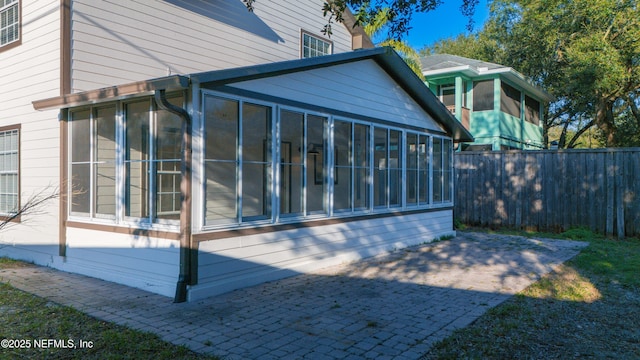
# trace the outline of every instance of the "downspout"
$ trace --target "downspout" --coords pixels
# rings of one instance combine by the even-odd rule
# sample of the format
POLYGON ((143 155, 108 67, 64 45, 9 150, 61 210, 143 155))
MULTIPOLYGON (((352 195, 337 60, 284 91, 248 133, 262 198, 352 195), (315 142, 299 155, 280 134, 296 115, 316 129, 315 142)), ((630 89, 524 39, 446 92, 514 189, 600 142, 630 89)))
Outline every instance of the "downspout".
POLYGON ((187 286, 193 283, 192 262, 192 231, 191 227, 192 219, 192 215, 191 202, 192 204, 191 191, 192 127, 190 114, 183 108, 176 106, 168 102, 166 98, 165 89, 155 90, 154 96, 156 104, 160 109, 168 111, 179 116, 183 119, 181 133, 182 133, 181 146, 181 164, 180 171, 181 179, 180 186, 181 200, 180 223, 180 255, 179 276, 176 288, 174 302, 178 303, 187 301, 187 286))

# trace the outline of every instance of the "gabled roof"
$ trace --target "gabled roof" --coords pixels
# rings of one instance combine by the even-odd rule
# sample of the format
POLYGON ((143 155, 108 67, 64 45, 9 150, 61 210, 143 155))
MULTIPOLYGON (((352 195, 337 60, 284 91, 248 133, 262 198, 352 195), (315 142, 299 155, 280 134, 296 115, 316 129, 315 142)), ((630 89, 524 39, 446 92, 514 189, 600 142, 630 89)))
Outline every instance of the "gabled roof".
POLYGON ((390 48, 375 48, 331 55, 272 63, 229 69, 197 73, 186 76, 172 76, 66 95, 54 98, 33 101, 34 109, 41 110, 56 108, 67 108, 125 98, 164 89, 169 90, 185 89, 193 82, 215 86, 244 81, 264 78, 321 68, 365 60, 373 60, 410 96, 419 104, 421 108, 441 124, 455 141, 473 142, 473 137, 436 97, 416 74, 411 70, 397 53, 390 48))
POLYGON ((448 54, 434 54, 436 55, 425 56, 420 59, 423 74, 427 80, 432 77, 445 75, 455 73, 461 73, 470 78, 474 78, 489 75, 497 75, 503 77, 527 91, 543 101, 548 102, 554 99, 550 95, 536 85, 528 78, 511 67, 507 67, 502 65, 448 54))

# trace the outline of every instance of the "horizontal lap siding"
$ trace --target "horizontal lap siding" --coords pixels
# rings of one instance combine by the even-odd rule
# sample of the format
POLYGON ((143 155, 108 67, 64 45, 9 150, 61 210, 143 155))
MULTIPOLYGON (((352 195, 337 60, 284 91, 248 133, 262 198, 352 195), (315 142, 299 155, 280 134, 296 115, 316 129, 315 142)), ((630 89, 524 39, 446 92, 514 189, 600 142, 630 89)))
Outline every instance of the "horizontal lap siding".
MULTIPOLYGON (((183 74, 295 59, 299 58, 300 48, 300 30, 305 29, 317 35, 328 20, 322 16, 322 1, 300 1, 294 2, 282 0, 256 3, 254 13, 249 13, 238 0, 202 1, 187 0, 149 1, 115 0, 103 1, 73 0, 72 12, 73 68, 72 75, 74 92, 164 76, 170 74, 183 74)), ((346 27, 340 24, 334 24, 332 39, 335 53, 351 51, 351 37, 346 27)))
POLYGON ((58 265, 62 270, 81 273, 90 276, 127 285, 167 296, 173 296, 179 270, 179 241, 111 233, 83 229, 69 228, 67 235, 68 248, 66 261, 58 265))
POLYGON ((372 256, 408 246, 432 241, 441 237, 454 234, 450 209, 433 212, 349 222, 340 224, 296 229, 271 233, 200 242, 199 247, 198 284, 190 290, 192 300, 275 279, 319 269, 325 267, 372 256))
POLYGON ((336 110, 367 116, 377 119, 434 130, 441 130, 436 122, 384 71, 371 59, 357 62, 262 79, 236 83, 231 85, 236 88, 252 91, 336 110))
MULTIPOLYGON (((57 111, 34 111, 31 101, 60 95, 60 47, 60 0, 42 1, 22 0, 22 45, 0 52, 0 121, 0 127, 20 124, 19 170, 21 201, 22 206, 34 195, 44 190, 52 194, 59 184, 59 127, 57 111)), ((25 215, 20 224, 13 224, 3 229, 0 238, 0 255, 51 266, 58 253, 58 200, 52 200, 37 208, 38 214, 25 215)))

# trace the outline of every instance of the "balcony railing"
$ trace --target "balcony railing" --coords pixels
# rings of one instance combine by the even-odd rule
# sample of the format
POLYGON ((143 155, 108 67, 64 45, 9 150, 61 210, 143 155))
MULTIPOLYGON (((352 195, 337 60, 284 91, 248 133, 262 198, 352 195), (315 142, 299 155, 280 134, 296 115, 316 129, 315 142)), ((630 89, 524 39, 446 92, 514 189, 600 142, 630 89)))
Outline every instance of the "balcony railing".
POLYGON ((455 112, 455 105, 447 105, 447 109, 460 121, 465 128, 465 129, 469 130, 470 126, 470 111, 469 109, 465 107, 461 107, 461 112, 460 116, 457 116, 455 112))

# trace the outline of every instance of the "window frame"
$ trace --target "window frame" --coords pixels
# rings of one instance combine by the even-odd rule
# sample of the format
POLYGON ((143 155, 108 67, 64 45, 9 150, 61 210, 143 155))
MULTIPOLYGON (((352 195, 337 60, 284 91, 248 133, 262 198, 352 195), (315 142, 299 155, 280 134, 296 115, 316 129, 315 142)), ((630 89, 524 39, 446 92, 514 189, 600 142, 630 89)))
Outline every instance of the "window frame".
POLYGON ((326 38, 315 35, 310 32, 305 30, 301 30, 300 41, 300 59, 310 58, 327 55, 333 54, 334 45, 332 41, 326 38), (327 45, 328 49, 325 53, 324 49, 321 53, 318 49, 312 49, 305 45, 305 38, 308 37, 312 41, 323 44, 323 45, 327 45), (305 48, 309 48, 309 55, 305 56, 305 48), (311 55, 311 51, 315 51, 316 53, 315 55, 311 55))
MULTIPOLYGON (((158 112, 166 110, 160 110, 151 96, 141 96, 129 99, 112 101, 68 109, 66 119, 68 123, 67 164, 68 164, 67 175, 68 181, 67 190, 71 200, 67 202, 67 216, 71 221, 132 226, 143 228, 152 228, 173 230, 179 227, 179 219, 168 219, 159 217, 157 212, 159 197, 157 180, 159 164, 169 161, 177 161, 181 159, 159 159, 156 152, 155 135, 159 121, 158 112), (150 128, 142 135, 148 140, 146 148, 149 153, 148 159, 134 162, 147 162, 147 167, 145 171, 148 175, 148 187, 144 195, 147 207, 146 216, 133 216, 127 215, 127 184, 128 180, 126 167, 131 161, 127 156, 127 130, 129 123, 127 111, 127 106, 136 103, 146 104, 148 110, 145 114, 150 128), (98 126, 98 110, 114 108, 114 142, 115 146, 113 159, 114 173, 114 214, 99 214, 96 207, 96 203, 99 190, 97 186, 98 182, 96 166, 106 162, 97 158, 98 126), (74 161, 73 156, 74 152, 73 129, 74 114, 87 111, 89 115, 88 122, 89 127, 88 160, 74 161), (88 212, 79 211, 73 211, 73 196, 78 193, 78 189, 74 189, 73 170, 73 165, 85 164, 89 166, 88 212)), ((186 102, 186 94, 182 92, 173 92, 166 95, 168 99, 180 98, 183 107, 186 102)), ((180 185, 178 181, 178 190, 180 185)))
POLYGON ((541 117, 541 110, 540 112, 541 103, 540 101, 526 94, 524 98, 525 106, 525 121, 540 127, 541 117))
POLYGON ((520 119, 522 112, 522 91, 506 82, 502 80, 500 82, 500 111, 515 118, 520 119))
MULTIPOLYGON (((15 144, 16 142, 16 148, 5 151, 4 149, 0 149, 1 155, 9 155, 16 154, 16 163, 15 169, 3 170, 0 174, 5 175, 15 175, 16 179, 15 180, 15 193, 8 193, 3 195, 13 195, 16 197, 15 204, 15 211, 4 212, 0 212, 0 220, 5 221, 20 222, 20 217, 19 213, 21 206, 21 124, 14 124, 16 125, 11 125, 0 127, 0 135, 15 133, 16 137, 15 144)), ((2 184, 0 181, 0 189, 2 188, 2 184)))
POLYGON ((491 78, 492 79, 477 80, 473 81, 472 86, 473 96, 472 94, 473 104, 473 111, 495 111, 495 80, 491 78), (484 96, 485 93, 491 95, 490 102, 488 96, 485 101, 484 96), (479 108, 478 104, 484 105, 479 108), (485 90, 480 92, 479 90, 485 90))
MULTIPOLYGON (((22 44, 22 0, 13 0, 13 2, 9 4, 5 4, 4 6, 0 7, 0 17, 3 12, 9 11, 9 7, 10 8, 15 6, 18 13, 17 18, 17 38, 4 44, 1 43, 2 39, 2 31, 5 30, 0 22, 0 52, 13 48, 22 44)), ((7 30, 9 26, 16 25, 16 22, 6 26, 7 30)))
MULTIPOLYGON (((449 143, 447 150, 440 153, 443 166, 448 162, 442 157, 449 156, 448 163, 452 164, 452 138, 422 129, 400 127, 383 121, 355 119, 344 116, 313 110, 300 106, 287 105, 271 100, 261 100, 254 98, 205 88, 201 92, 201 106, 205 107, 205 97, 210 96, 220 99, 237 102, 239 110, 245 102, 272 108, 271 149, 272 160, 274 165, 272 169, 273 179, 269 189, 272 200, 272 215, 270 219, 246 219, 238 220, 237 216, 231 220, 216 222, 208 221, 206 217, 206 189, 204 181, 195 192, 203 194, 202 203, 198 206, 202 212, 199 216, 200 230, 204 232, 214 230, 297 223, 313 220, 347 218, 353 216, 373 215, 406 211, 415 211, 453 207, 452 179, 453 169, 434 170, 433 139, 439 139, 442 147, 449 143), (313 160, 308 156, 301 156, 301 211, 296 213, 281 213, 282 192, 281 187, 282 172, 281 155, 282 129, 281 111, 291 112, 298 115, 303 123, 302 138, 292 151, 298 151, 297 146, 306 154, 309 141, 308 135, 307 120, 309 116, 318 116, 326 119, 325 132, 324 136, 327 147, 323 154, 328 154, 323 166, 325 171, 324 179, 327 190, 323 195, 327 208, 327 212, 317 213, 307 211, 307 185, 315 181, 313 160), (375 206, 374 195, 374 158, 375 142, 374 134, 376 129, 384 130, 388 144, 391 144, 391 137, 394 132, 399 136, 398 161, 399 167, 387 169, 385 189, 385 205, 375 206), (349 185, 349 208, 335 209, 334 200, 336 194, 336 180, 343 181, 342 177, 336 178, 336 135, 335 131, 337 122, 348 124, 351 131, 348 141, 350 147, 349 164, 340 166, 350 173, 351 177, 349 185), (420 184, 417 188, 417 204, 408 204, 406 180, 407 174, 407 134, 415 134, 418 148, 424 147, 424 151, 418 155, 420 184), (359 170, 367 171, 365 180, 367 197, 360 202, 366 203, 366 207, 356 207, 355 192, 356 180, 355 173, 359 170), (365 167, 355 164, 355 148, 356 127, 366 135, 365 167), (401 182, 398 190, 399 204, 389 204, 389 179, 392 170, 396 171, 401 182), (441 195, 442 201, 433 202, 434 174, 442 179, 441 195)), ((207 143, 205 127, 207 119, 203 116, 199 129, 203 135, 202 143, 207 143)), ((205 174, 205 146, 198 150, 203 161, 200 165, 201 174, 205 174)), ((389 160, 392 151, 388 145, 385 154, 385 165, 389 160)), ((241 192, 235 191, 236 204, 242 204, 241 192)), ((235 183, 236 189, 240 180, 236 176, 235 183)), ((236 208, 236 213, 242 213, 242 208, 236 208)), ((238 119, 242 119, 242 110, 238 115, 238 119)), ((240 131, 236 136, 242 137, 240 131)), ((237 139, 234 143, 239 147, 237 139)))
POLYGON ((440 101, 447 107, 456 105, 455 100, 456 91, 455 84, 447 84, 443 85, 439 85, 439 91, 438 96, 440 101), (445 96, 447 96, 452 94, 453 98, 453 103, 449 104, 445 103, 445 96), (447 95, 445 95, 445 92, 450 92, 448 91, 452 91, 452 93, 447 95))

